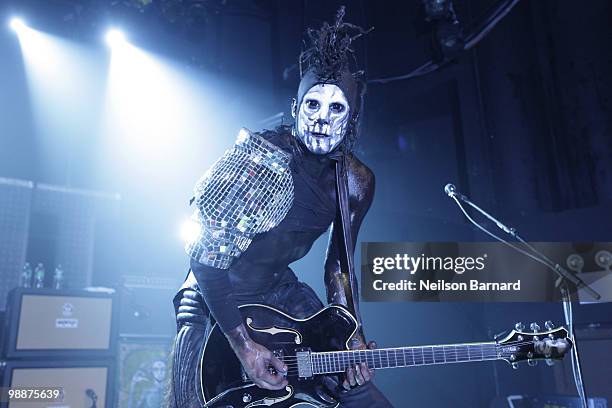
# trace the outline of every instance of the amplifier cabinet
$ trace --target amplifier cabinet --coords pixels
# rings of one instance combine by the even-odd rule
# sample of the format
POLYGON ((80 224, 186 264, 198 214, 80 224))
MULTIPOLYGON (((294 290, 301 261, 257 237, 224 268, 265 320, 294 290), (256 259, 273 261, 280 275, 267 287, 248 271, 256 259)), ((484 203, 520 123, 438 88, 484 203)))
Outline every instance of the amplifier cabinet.
POLYGON ((14 388, 25 389, 48 388, 60 388, 61 401, 55 402, 31 401, 25 402, 13 401, 2 403, 2 407, 15 408, 23 407, 34 408, 46 408, 50 406, 78 408, 112 408, 114 399, 113 387, 114 375, 114 368, 112 360, 94 361, 11 361, 5 364, 2 385, 4 389, 14 388))
POLYGON ((173 279, 139 276, 125 276, 123 284, 118 291, 119 295, 121 311, 119 319, 119 330, 120 336, 162 336, 173 336, 177 333, 174 306, 172 300, 181 283, 173 279))
POLYGON ((10 292, 5 325, 6 334, 4 348, 6 358, 45 358, 56 359, 63 358, 86 359, 112 357, 115 353, 117 334, 116 315, 118 311, 114 294, 103 293, 80 290, 65 290, 18 288, 10 292))

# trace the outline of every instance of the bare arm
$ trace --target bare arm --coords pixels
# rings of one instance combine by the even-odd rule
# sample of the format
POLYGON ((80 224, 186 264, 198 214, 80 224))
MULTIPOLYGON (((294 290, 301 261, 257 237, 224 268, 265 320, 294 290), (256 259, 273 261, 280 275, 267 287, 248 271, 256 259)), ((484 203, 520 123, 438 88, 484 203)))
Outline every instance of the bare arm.
POLYGON ((191 267, 202 293, 203 298, 229 342, 234 352, 242 364, 246 373, 253 382, 260 387, 270 389, 282 389, 288 384, 285 376, 287 367, 265 347, 253 341, 250 337, 241 317, 237 304, 234 298, 232 286, 228 276, 228 271, 203 265, 192 259, 191 267), (276 373, 269 372, 269 366, 275 367, 276 373))
MULTIPOLYGON (((348 161, 349 207, 352 245, 354 249, 361 224, 372 202, 375 188, 375 180, 372 171, 357 159, 351 156, 348 161)), ((339 235, 341 230, 334 224, 331 229, 325 264, 325 283, 328 302, 348 306, 352 301, 347 290, 349 283, 348 274, 342 273, 340 262, 341 241, 339 235)), ((357 337, 351 345, 357 347, 366 344, 360 329, 357 337)), ((358 308, 358 299, 356 299, 356 317, 361 327, 362 320, 358 308)), ((354 277, 352 292, 358 297, 357 281, 354 277)))
MULTIPOLYGON (((342 249, 340 237, 340 229, 334 224, 331 229, 325 264, 325 282, 328 302, 347 306, 351 303, 355 305, 356 318, 360 327, 356 334, 350 341, 349 345, 351 349, 375 348, 376 344, 372 342, 366 345, 362 328, 362 321, 358 305, 358 290, 356 277, 353 277, 353 284, 351 292, 347 294, 350 283, 347 273, 342 273, 340 261, 340 253, 342 249), (351 297, 351 293, 357 298, 354 303, 351 297)), ((351 233, 352 247, 355 248, 358 234, 363 220, 373 200, 375 185, 374 176, 370 169, 353 157, 349 157, 348 164, 349 210, 351 233)), ((373 378, 374 373, 364 362, 353 367, 347 368, 342 384, 343 388, 347 391, 356 386, 365 384, 373 378)))

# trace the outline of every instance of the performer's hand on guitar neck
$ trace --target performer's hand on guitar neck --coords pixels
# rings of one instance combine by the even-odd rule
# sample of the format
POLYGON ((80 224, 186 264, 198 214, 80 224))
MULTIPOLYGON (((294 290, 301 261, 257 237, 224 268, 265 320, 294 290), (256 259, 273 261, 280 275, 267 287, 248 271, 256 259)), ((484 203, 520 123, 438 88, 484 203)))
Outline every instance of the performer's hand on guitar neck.
POLYGON ((279 359, 274 356, 272 352, 265 347, 253 341, 248 334, 244 325, 241 325, 225 334, 230 344, 249 378, 258 386, 262 388, 274 390, 283 389, 288 383, 286 378, 287 368, 279 359), (270 367, 274 368, 275 373, 271 373, 270 367))
MULTIPOLYGON (((347 391, 354 387, 362 385, 370 381, 374 378, 374 370, 369 369, 366 363, 360 363, 354 367, 346 369, 344 380, 342 384, 343 388, 347 391)), ((352 345, 351 349, 366 349, 365 344, 361 340, 354 345, 352 345)), ((367 349, 374 349, 377 347, 375 341, 370 341, 367 345, 367 349)))

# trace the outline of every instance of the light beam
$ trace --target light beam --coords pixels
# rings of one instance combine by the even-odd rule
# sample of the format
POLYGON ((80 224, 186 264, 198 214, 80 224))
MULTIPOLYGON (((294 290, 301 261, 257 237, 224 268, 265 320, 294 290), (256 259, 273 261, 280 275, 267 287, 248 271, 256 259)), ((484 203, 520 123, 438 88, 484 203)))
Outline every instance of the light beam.
POLYGON ((199 223, 192 219, 188 219, 182 224, 181 229, 181 236, 185 244, 189 244, 194 242, 200 235, 201 231, 201 227, 199 223))

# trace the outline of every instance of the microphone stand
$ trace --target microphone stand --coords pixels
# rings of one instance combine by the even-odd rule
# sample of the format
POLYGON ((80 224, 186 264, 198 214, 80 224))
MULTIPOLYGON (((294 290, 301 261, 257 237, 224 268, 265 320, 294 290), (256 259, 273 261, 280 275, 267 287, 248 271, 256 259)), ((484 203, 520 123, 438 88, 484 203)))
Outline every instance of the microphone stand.
POLYGON ((558 275, 555 285, 561 292, 565 322, 569 333, 573 340, 573 344, 571 356, 572 371, 578 394, 584 408, 588 408, 587 399, 584 384, 582 378, 582 372, 576 339, 573 324, 573 317, 571 293, 568 286, 568 280, 578 288, 582 288, 598 301, 602 296, 594 290, 578 277, 572 274, 560 265, 556 263, 523 239, 518 233, 515 228, 510 228, 482 209, 471 201, 465 196, 457 192, 456 187, 451 184, 447 184, 444 189, 445 193, 454 200, 467 219, 479 229, 488 235, 521 253, 544 265, 558 275), (473 219, 467 212, 460 201, 462 201, 474 208, 488 219, 495 223, 500 229, 526 246, 531 252, 525 250, 509 242, 489 231, 473 219))

